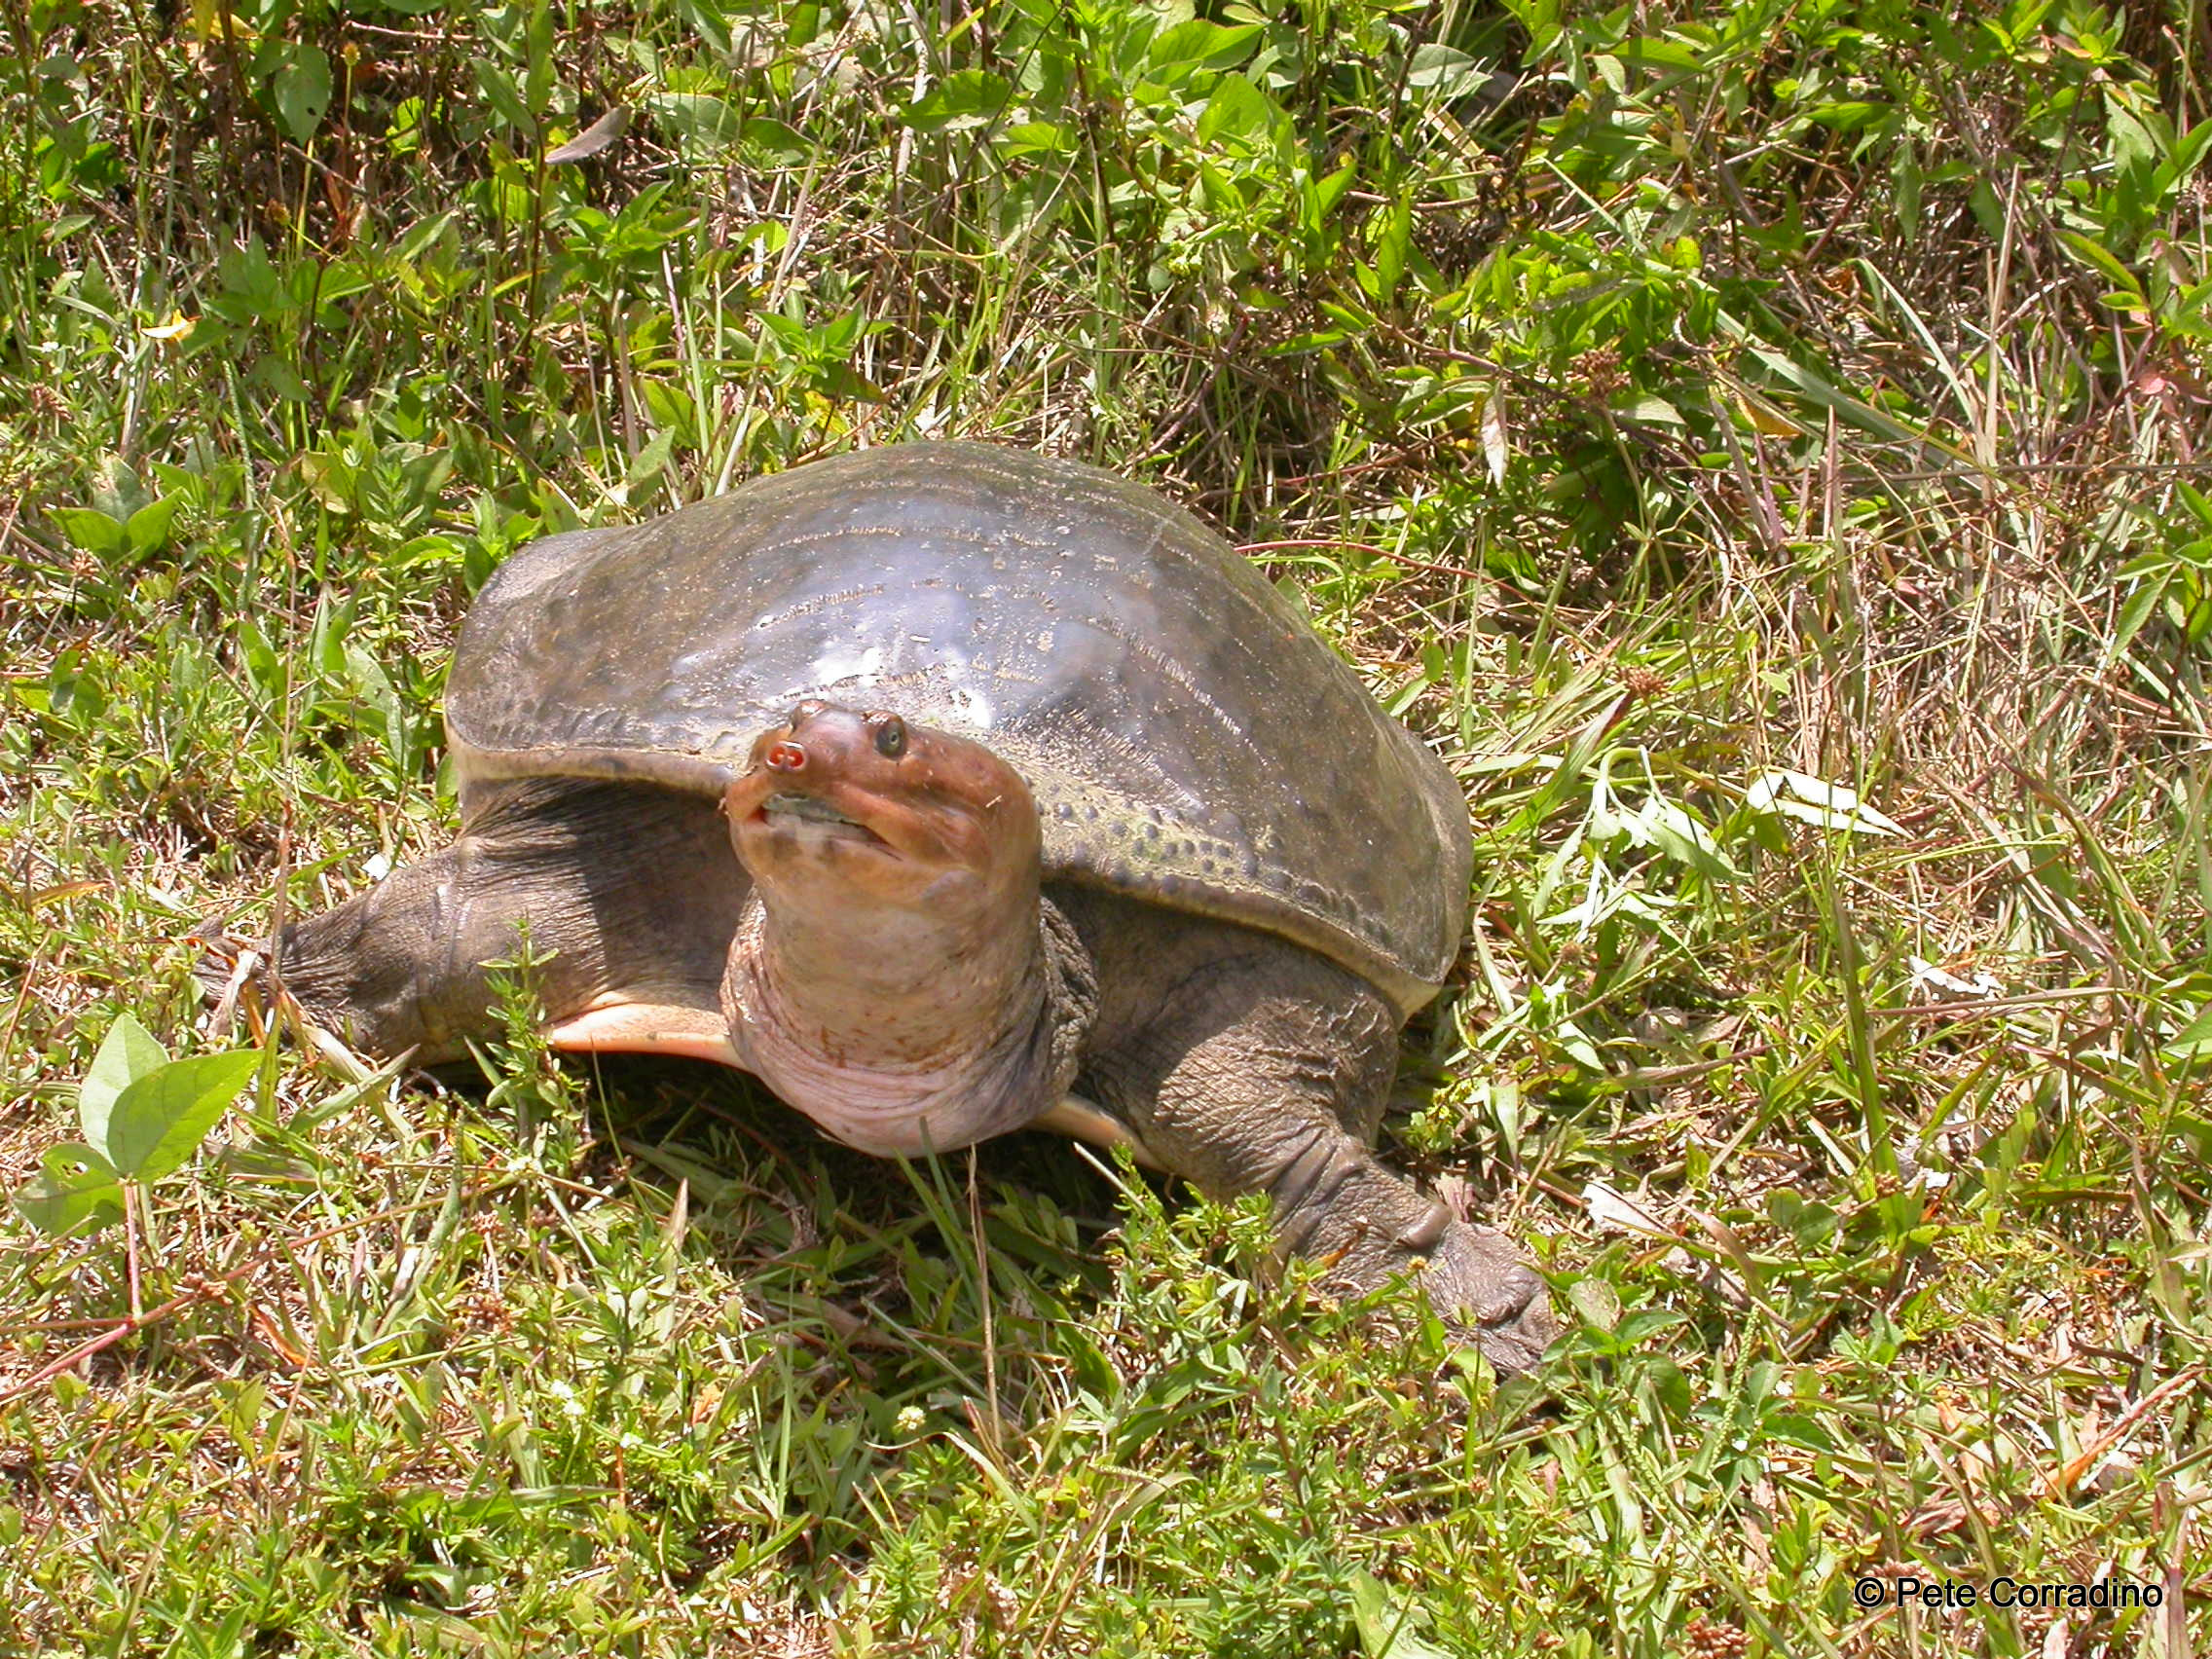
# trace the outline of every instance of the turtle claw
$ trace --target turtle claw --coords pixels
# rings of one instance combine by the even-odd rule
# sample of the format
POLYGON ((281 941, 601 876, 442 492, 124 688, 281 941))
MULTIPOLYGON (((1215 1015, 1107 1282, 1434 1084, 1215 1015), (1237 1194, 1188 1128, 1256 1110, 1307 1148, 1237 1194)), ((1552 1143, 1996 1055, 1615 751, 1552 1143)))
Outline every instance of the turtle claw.
POLYGON ((1418 1276, 1435 1309, 1455 1331, 1467 1337, 1486 1356, 1500 1379, 1532 1369, 1558 1332, 1544 1281, 1530 1268, 1504 1235, 1493 1229, 1455 1221, 1429 1249, 1418 1276))
POLYGON ((221 1036, 232 1029, 243 1005, 258 1041, 264 1034, 264 1023, 259 1016, 260 977, 264 964, 263 945, 230 933, 221 920, 209 918, 186 936, 200 944, 202 955, 192 970, 204 997, 211 1005, 203 1020, 203 1030, 221 1036))
POLYGON ((222 920, 210 917, 188 935, 202 946, 202 957, 192 970, 209 1006, 202 1029, 218 1037, 229 1034, 242 1017, 256 1044, 267 1044, 275 1027, 289 1029, 302 1047, 310 1051, 350 1082, 359 1083, 376 1076, 376 1068, 314 1019, 290 993, 273 982, 265 939, 249 940, 231 933, 222 920))

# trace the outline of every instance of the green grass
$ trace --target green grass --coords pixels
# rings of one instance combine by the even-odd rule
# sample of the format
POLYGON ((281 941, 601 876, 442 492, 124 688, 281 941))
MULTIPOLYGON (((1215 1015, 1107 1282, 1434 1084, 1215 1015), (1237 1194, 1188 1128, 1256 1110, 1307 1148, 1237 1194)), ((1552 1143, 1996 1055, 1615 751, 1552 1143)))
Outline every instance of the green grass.
POLYGON ((0 632, 5 632, 0 1182, 15 1190, 79 1131, 76 1084, 125 1013, 182 1054, 249 1039, 199 1034, 194 925, 320 908, 451 832, 437 698, 454 629, 489 571, 534 535, 639 518, 822 453, 921 436, 986 435, 1108 463, 1193 505, 1243 541, 1467 781, 1480 851, 1463 978, 1409 1035, 1396 1155, 1529 1241, 1570 1328, 1543 1374, 1500 1388, 1430 1320, 1389 1329, 1266 1267, 1266 1224, 1029 1137, 909 1173, 830 1148, 739 1078, 553 1062, 517 1011, 477 1088, 345 1076, 283 1043, 190 1163, 145 1188, 129 1227, 53 1236, 0 1206, 0 1652, 816 1654, 2189 1655, 2210 1643, 2212 741, 2212 164, 2203 6, 1744 0, 1721 6, 1135 4, 444 6, 430 0, 246 0, 236 10, 25 0, 0 52, 0 632), (2024 1611, 1987 1601, 1999 1579, 2159 1584, 2164 1609, 2024 1611), (1973 1607, 1860 1610, 1854 1581, 1906 1574, 1980 1586, 1973 1607), (583 161, 542 159, 617 105, 627 132, 583 161))

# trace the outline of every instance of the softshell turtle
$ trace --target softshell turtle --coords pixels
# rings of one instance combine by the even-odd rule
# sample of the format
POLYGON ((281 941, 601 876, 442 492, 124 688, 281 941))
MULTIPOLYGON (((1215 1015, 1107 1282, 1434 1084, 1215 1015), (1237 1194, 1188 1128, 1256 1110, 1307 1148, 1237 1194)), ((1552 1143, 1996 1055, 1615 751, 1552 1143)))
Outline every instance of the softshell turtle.
POLYGON ((951 442, 887 447, 803 465, 640 526, 553 535, 520 550, 488 582, 461 633, 446 709, 463 824, 455 844, 336 908, 283 930, 280 980, 308 1011, 373 1053, 452 1059, 492 1027, 483 963, 509 957, 527 917, 555 1047, 682 1054, 747 1069, 836 1138, 875 1154, 924 1155, 1037 1123, 1114 1142, 1215 1194, 1270 1193, 1285 1247, 1317 1256, 1354 1289, 1408 1269, 1503 1370, 1527 1365, 1551 1332, 1539 1285, 1499 1234, 1464 1223, 1372 1154, 1405 1017, 1434 995, 1458 946, 1472 857, 1464 801, 1445 767, 1383 711, 1284 599, 1226 543, 1157 495, 1093 468, 995 447, 951 442))

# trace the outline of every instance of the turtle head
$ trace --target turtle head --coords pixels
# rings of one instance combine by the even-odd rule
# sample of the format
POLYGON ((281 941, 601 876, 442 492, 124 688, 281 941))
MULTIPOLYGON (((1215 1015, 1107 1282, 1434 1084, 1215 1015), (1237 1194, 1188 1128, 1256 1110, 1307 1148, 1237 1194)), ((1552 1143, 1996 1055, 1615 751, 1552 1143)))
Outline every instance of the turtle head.
POLYGON ((1040 858, 1039 820, 1033 797, 1019 774, 981 744, 880 711, 859 712, 810 698, 754 743, 748 769, 723 795, 736 851, 772 909, 786 903, 805 911, 854 903, 929 910, 947 922, 964 914, 1002 915, 1010 903, 1034 902, 1040 858))
POLYGON ((754 743, 749 767, 722 797, 736 852, 753 881, 725 964, 720 1002, 737 1061, 838 1138, 869 1152, 910 1155, 958 1147, 1021 1124, 1060 1097, 1070 1045, 1057 1039, 1065 1014, 1046 959, 1039 814, 1024 780, 993 752, 961 735, 809 699, 754 743))
MULTIPOLYGON (((1041 832, 1035 802, 1019 774, 980 744, 882 712, 860 712, 809 699, 754 743, 750 766, 722 797, 737 856, 752 878, 754 895, 731 947, 722 999, 737 1052, 786 1097, 859 1146, 908 1151, 920 1143, 844 1122, 860 1085, 845 1067, 892 1067, 913 1078, 958 1064, 1033 1017, 1039 999, 1041 832)), ((968 1111, 932 1120, 937 1145, 956 1146, 1010 1124, 979 1129, 968 1111)), ((1035 1110, 1024 1098, 1015 1118, 1035 1110)))

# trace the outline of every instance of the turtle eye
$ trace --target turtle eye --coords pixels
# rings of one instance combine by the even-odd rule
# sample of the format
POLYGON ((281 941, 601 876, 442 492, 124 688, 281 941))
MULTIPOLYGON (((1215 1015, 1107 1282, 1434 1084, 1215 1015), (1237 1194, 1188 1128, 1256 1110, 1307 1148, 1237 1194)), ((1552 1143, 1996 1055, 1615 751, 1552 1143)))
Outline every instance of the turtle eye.
POLYGON ((893 715, 883 716, 874 730, 874 746, 877 752, 886 758, 898 759, 906 751, 908 736, 905 724, 900 717, 893 715))

